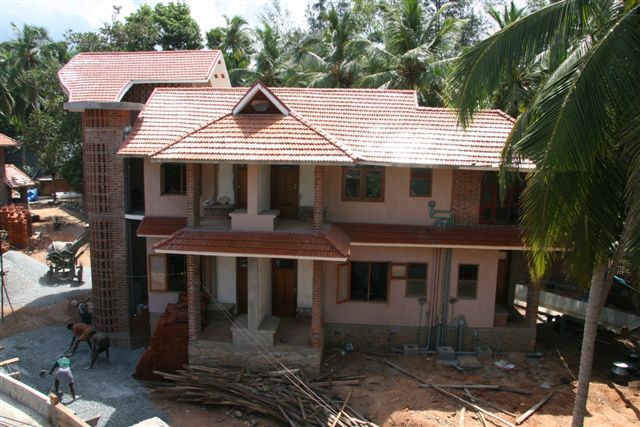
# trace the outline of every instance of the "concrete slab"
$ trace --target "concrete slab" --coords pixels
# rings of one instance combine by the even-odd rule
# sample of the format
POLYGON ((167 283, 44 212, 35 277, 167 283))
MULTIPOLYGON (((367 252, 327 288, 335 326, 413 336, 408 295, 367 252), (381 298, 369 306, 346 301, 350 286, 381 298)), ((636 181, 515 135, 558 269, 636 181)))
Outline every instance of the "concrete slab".
POLYGON ((457 357, 458 361, 458 365, 462 368, 466 370, 471 369, 477 369, 482 367, 482 363, 480 361, 476 356, 470 355, 460 355, 457 357))

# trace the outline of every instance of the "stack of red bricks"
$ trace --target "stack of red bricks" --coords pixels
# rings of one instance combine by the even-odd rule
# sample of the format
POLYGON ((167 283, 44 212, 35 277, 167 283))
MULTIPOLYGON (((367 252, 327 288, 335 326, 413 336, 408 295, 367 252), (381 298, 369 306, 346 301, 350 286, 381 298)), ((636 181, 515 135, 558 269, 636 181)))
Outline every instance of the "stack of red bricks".
POLYGON ((8 232, 8 241, 14 248, 22 249, 26 247, 28 242, 28 238, 32 235, 32 220, 30 211, 22 206, 10 205, 8 206, 0 207, 0 227, 8 232))
MULTIPOLYGON (((188 330, 189 319, 186 293, 181 293, 177 304, 168 304, 158 322, 150 345, 137 363, 134 378, 142 380, 163 380, 153 371, 174 372, 181 368, 188 363, 188 343, 189 339, 188 330)), ((205 310, 208 303, 208 297, 203 297, 200 306, 200 311, 205 310)))

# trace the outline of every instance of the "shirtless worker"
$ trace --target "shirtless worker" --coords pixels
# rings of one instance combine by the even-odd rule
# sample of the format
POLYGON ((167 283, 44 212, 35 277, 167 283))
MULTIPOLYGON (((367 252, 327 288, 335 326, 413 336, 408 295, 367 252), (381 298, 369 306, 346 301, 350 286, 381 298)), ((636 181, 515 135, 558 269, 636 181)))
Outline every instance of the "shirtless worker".
POLYGON ((73 337, 70 345, 67 351, 72 350, 71 355, 74 355, 81 341, 86 341, 86 342, 92 352, 92 347, 89 340, 94 331, 92 326, 86 324, 81 322, 76 323, 71 323, 67 324, 67 329, 71 330, 73 337))

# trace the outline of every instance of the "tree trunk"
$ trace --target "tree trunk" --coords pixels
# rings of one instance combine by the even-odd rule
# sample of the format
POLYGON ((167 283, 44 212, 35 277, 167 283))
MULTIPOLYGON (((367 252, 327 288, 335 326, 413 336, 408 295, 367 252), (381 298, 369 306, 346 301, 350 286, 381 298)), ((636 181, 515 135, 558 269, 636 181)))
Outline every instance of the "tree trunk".
POLYGON ((620 259, 624 252, 624 238, 621 238, 612 260, 608 267, 606 262, 596 266, 591 282, 581 350, 581 354, 578 379, 578 383, 574 405, 572 427, 582 427, 586 413, 586 407, 593 362, 594 353, 597 334, 599 318, 603 307, 612 284, 620 259))
POLYGON ((537 323, 540 291, 542 280, 532 280, 529 287, 527 294, 527 298, 526 317, 528 326, 535 328, 537 327, 537 323))
POLYGON ((52 176, 52 189, 53 203, 55 207, 57 200, 55 186, 55 179, 56 173, 53 173, 52 176))

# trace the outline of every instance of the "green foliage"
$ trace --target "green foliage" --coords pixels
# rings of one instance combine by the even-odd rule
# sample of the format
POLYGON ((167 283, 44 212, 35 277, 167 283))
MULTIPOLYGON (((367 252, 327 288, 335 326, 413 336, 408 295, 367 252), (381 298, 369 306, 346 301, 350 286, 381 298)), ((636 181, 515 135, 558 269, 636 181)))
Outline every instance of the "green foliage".
POLYGON ((124 31, 127 36, 125 50, 130 51, 146 51, 155 50, 155 46, 159 43, 161 29, 155 14, 154 9, 147 5, 142 4, 139 9, 125 18, 124 31))
POLYGON ((207 45, 210 49, 219 49, 223 52, 226 66, 230 72, 233 70, 247 68, 249 64, 250 56, 253 52, 253 43, 251 31, 246 20, 239 16, 235 16, 230 19, 225 16, 226 26, 212 29, 206 33, 207 45))
POLYGON ((199 49, 203 48, 202 39, 199 26, 195 20, 191 17, 189 7, 184 2, 170 2, 166 5, 159 3, 154 8, 155 13, 154 20, 159 25, 160 33, 158 44, 165 50, 180 50, 199 49))

